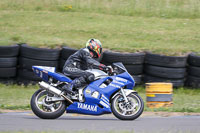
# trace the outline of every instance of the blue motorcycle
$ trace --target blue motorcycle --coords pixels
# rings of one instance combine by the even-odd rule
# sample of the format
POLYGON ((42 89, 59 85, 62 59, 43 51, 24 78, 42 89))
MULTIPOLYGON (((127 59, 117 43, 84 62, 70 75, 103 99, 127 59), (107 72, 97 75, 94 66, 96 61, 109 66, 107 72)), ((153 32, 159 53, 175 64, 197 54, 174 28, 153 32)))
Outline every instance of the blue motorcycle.
POLYGON ((113 63, 111 67, 113 71, 112 73, 106 73, 100 70, 95 69, 85 70, 92 73, 95 75, 95 80, 89 84, 81 88, 76 88, 77 92, 75 95, 67 94, 62 91, 63 86, 71 82, 73 80, 60 73, 56 72, 54 67, 37 66, 33 66, 32 68, 35 74, 36 74, 43 79, 39 83, 40 89, 35 92, 32 97, 31 102, 31 107, 34 114, 40 118, 45 119, 55 119, 61 116, 65 111, 68 113, 75 113, 91 115, 99 115, 113 113, 118 119, 125 120, 133 120, 139 117, 142 113, 144 108, 144 104, 142 98, 133 89, 135 82, 131 75, 127 71, 122 63, 113 63))

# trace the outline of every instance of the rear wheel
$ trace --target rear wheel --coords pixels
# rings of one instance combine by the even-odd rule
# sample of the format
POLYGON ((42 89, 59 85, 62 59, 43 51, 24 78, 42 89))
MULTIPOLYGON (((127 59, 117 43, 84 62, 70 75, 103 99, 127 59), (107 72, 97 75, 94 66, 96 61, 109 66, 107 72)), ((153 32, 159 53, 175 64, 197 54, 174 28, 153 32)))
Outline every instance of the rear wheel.
POLYGON ((128 102, 129 103, 126 103, 122 95, 120 95, 120 94, 114 97, 111 104, 111 109, 113 113, 118 119, 125 120, 133 120, 139 117, 142 113, 144 108, 144 104, 142 99, 139 95, 132 93, 127 96, 128 102))
POLYGON ((66 106, 65 101, 59 101, 49 102, 48 103, 47 98, 50 98, 54 96, 54 95, 50 93, 45 90, 39 89, 41 90, 36 91, 33 95, 31 101, 31 106, 32 110, 34 113, 34 114, 43 119, 55 119, 61 116, 65 111, 66 106))

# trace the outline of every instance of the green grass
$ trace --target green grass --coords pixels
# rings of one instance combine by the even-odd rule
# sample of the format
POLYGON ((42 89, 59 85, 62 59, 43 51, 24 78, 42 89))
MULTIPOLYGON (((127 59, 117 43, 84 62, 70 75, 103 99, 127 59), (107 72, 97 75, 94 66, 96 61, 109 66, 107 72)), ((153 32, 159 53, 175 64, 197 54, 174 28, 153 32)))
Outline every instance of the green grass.
POLYGON ((38 11, 58 11, 63 12, 67 11, 76 12, 92 12, 105 14, 122 15, 131 16, 160 17, 165 17, 169 18, 173 17, 178 18, 176 17, 183 18, 199 18, 200 16, 200 1, 198 0, 83 0, 61 0, 7 0, 1 0, 0 3, 0 8, 1 10, 5 10, 38 11))
POLYGON ((53 48, 65 45, 76 48, 84 47, 86 41, 90 38, 98 38, 102 42, 105 49, 109 49, 119 51, 133 52, 140 51, 151 51, 168 55, 182 55, 193 51, 196 52, 200 51, 200 0, 127 0, 77 0, 72 1, 66 0, 0 0, 0 45, 10 45, 14 43, 27 43, 33 46, 42 47, 49 47, 53 48))
POLYGON ((200 51, 200 19, 180 19, 175 18, 171 19, 151 17, 138 17, 115 15, 110 15, 98 13, 66 12, 40 11, 22 11, 0 10, 0 45, 9 45, 9 44, 25 42, 33 46, 58 47, 62 45, 66 45, 77 48, 84 47, 85 42, 90 38, 97 38, 101 40, 104 48, 113 50, 130 52, 143 51, 152 51, 156 53, 161 53, 169 55, 181 55, 193 51, 197 52, 200 51))
MULTIPOLYGON (((0 108, 3 109, 13 109, 11 110, 19 109, 23 109, 25 110, 30 109, 30 100, 33 93, 37 90, 38 86, 28 86, 28 87, 12 85, 8 86, 1 84, 0 85, 0 108)), ((146 104, 145 105, 145 111, 159 111, 178 112, 200 112, 200 100, 199 102, 200 96, 200 90, 196 89, 192 89, 180 88, 174 90, 173 101, 174 104, 173 107, 168 108, 150 109, 146 107, 146 104)), ((139 94, 143 99, 145 103, 146 103, 146 100, 145 91, 144 87, 136 87, 136 92, 137 90, 139 94)))
POLYGON ((30 109, 30 100, 32 95, 38 88, 38 86, 27 86, 29 87, 15 85, 11 85, 7 86, 7 85, 0 84, 0 108, 3 109, 14 109, 12 110, 19 109, 30 109))
MULTIPOLYGON (((177 112, 200 112, 200 98, 199 93, 200 95, 200 89, 182 88, 176 88, 178 89, 173 89, 173 106, 168 108, 149 109, 146 105, 145 103, 145 111, 160 111, 177 112)), ((146 104, 145 98, 146 100, 146 96, 144 87, 137 87, 136 89, 142 97, 146 104)))

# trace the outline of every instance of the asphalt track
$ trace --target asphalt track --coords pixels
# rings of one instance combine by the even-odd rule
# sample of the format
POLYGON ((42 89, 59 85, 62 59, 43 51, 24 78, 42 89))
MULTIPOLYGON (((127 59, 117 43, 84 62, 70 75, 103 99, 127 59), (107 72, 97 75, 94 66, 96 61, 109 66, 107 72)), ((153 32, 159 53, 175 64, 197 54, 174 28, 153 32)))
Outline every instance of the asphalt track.
POLYGON ((76 132, 80 131, 101 132, 131 132, 138 133, 136 132, 147 133, 200 133, 200 116, 175 116, 165 117, 153 115, 144 116, 144 115, 133 121, 122 121, 117 119, 112 115, 92 116, 88 116, 72 114, 65 114, 61 117, 55 120, 46 120, 40 119, 34 115, 30 112, 20 112, 18 113, 15 112, 11 113, 0 113, 0 132, 29 131, 33 131, 41 132, 39 131, 64 132, 76 132))

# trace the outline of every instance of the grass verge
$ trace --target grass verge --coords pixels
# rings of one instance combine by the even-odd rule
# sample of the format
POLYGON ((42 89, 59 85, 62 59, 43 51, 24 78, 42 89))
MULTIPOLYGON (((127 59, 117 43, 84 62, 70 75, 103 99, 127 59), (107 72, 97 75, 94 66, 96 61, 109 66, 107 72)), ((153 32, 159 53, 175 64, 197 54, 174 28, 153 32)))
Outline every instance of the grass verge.
POLYGON ((151 51, 157 53, 162 53, 168 55, 181 55, 192 51, 196 52, 200 51, 200 29, 199 31, 200 23, 200 19, 179 19, 175 18, 171 19, 149 17, 136 17, 116 15, 110 15, 97 13, 63 12, 41 11, 0 11, 0 45, 9 45, 15 43, 20 43, 25 42, 33 46, 41 47, 42 46, 54 48, 63 45, 65 45, 76 48, 80 48, 85 46, 85 42, 90 38, 98 38, 102 43, 104 48, 119 51, 135 52, 138 51, 151 51))
MULTIPOLYGON (((176 112, 200 112, 200 100, 199 102, 200 96, 199 97, 200 91, 200 89, 182 88, 178 88, 173 90, 173 106, 171 107, 165 108, 151 109, 146 106, 146 104, 145 105, 145 111, 152 111, 156 112, 159 111, 176 112)), ((146 96, 144 87, 136 87, 136 89, 142 97, 145 102, 146 103, 146 96)))
POLYGON ((163 1, 157 0, 103 0, 61 0, 63 1, 57 0, 50 1, 48 0, 1 0, 0 3, 0 10, 10 10, 33 11, 47 11, 70 12, 92 12, 106 14, 120 15, 133 16, 157 17, 170 18, 174 17, 177 18, 199 18, 200 16, 200 1, 198 0, 161 0, 163 1))
MULTIPOLYGON (((28 110, 30 109, 30 105, 29 105, 32 94, 37 90, 38 86, 28 86, 26 87, 22 86, 18 86, 12 85, 8 86, 1 84, 0 85, 0 108, 3 109, 10 109, 15 110, 19 109, 28 110)), ((146 111, 159 111, 178 112, 200 112, 200 100, 199 102, 200 96, 200 90, 195 89, 183 88, 177 88, 179 89, 174 89, 173 102, 174 103, 173 107, 166 108, 152 109, 147 108, 145 103, 145 112, 146 111)), ((141 97, 142 97, 144 101, 146 104, 145 99, 146 101, 145 91, 144 87, 143 87, 139 86, 141 87, 136 87, 136 89, 141 97)))
POLYGON ((10 109, 14 110, 19 109, 26 110, 30 109, 30 100, 32 95, 36 90, 39 87, 37 86, 27 86, 29 87, 15 85, 11 85, 7 86, 7 85, 0 84, 0 108, 3 109, 10 109))

